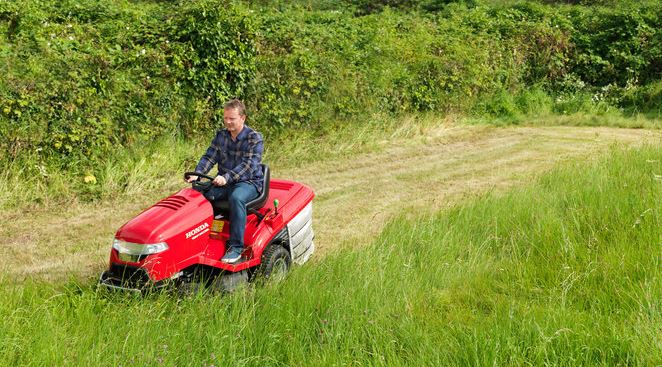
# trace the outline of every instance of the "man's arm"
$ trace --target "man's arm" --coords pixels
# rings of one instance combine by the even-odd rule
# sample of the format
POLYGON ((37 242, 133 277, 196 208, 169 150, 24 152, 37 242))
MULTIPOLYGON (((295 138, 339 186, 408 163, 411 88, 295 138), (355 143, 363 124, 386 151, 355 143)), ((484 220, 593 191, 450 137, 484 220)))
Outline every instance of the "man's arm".
POLYGON ((203 173, 205 174, 209 172, 217 162, 217 158, 219 155, 220 147, 220 143, 218 133, 212 141, 205 153, 201 158, 195 170, 197 172, 203 173))
POLYGON ((244 178, 251 177, 252 173, 256 171, 258 166, 261 162, 263 151, 263 140, 261 134, 255 132, 248 137, 248 148, 242 152, 242 158, 241 163, 224 174, 222 176, 228 184, 240 181, 244 178))

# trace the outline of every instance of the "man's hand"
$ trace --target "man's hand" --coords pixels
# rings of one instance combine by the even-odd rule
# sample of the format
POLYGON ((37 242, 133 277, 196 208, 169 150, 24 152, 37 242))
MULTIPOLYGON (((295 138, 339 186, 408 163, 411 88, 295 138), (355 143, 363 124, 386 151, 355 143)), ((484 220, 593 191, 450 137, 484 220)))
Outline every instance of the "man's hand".
POLYGON ((198 176, 194 175, 190 175, 185 181, 189 183, 190 183, 197 180, 198 178, 198 176))
POLYGON ((212 182, 213 185, 218 186, 223 186, 227 184, 227 180, 223 177, 224 176, 218 175, 212 182))

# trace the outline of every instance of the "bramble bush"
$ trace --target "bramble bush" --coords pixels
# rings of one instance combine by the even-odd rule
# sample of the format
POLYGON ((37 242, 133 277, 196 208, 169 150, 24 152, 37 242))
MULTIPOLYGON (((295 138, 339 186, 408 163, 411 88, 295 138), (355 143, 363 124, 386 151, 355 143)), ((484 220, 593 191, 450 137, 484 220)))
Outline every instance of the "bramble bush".
POLYGON ((1 119, 0 129, 3 158, 13 160, 24 154, 37 161, 54 161, 67 167, 92 164, 118 147, 139 145, 162 135, 192 134, 207 130, 216 120, 213 111, 218 110, 219 102, 233 95, 241 95, 254 72, 254 32, 243 8, 229 4, 222 9, 217 9, 218 2, 200 2, 190 5, 108 3, 95 0, 54 2, 26 2, 19 7, 7 2, 0 3, 0 17, 10 30, 0 44, 4 61, 0 67, 5 77, 0 82, 1 119))
POLYGON ((184 77, 198 94, 207 95, 210 100, 214 101, 216 106, 221 105, 230 97, 244 95, 244 90, 255 74, 255 34, 254 23, 246 8, 212 0, 201 0, 184 6, 171 32, 177 35, 177 40, 183 44, 184 48, 180 54, 185 67, 184 77))

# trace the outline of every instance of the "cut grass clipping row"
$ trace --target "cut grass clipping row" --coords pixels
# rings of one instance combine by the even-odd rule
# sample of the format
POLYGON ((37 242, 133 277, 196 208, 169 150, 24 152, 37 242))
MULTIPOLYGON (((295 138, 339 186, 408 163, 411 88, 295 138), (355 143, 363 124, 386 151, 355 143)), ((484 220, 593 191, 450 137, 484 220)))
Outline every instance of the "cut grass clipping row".
POLYGON ((5 282, 0 290, 0 365, 243 365, 248 366, 283 365, 656 365, 662 364, 662 275, 660 242, 662 187, 662 148, 645 148, 634 151, 612 151, 606 160, 557 169, 529 186, 501 195, 487 195, 440 214, 420 217, 415 221, 394 220, 370 247, 329 255, 324 261, 297 269, 282 283, 248 289, 228 296, 200 296, 179 300, 166 295, 143 298, 120 295, 112 297, 72 282, 63 288, 35 282, 16 286, 5 282))

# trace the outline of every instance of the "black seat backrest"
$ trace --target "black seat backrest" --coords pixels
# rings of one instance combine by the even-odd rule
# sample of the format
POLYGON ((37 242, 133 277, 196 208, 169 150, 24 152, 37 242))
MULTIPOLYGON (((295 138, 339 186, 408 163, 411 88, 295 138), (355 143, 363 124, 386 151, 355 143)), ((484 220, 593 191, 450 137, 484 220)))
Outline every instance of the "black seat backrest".
MULTIPOLYGON (((269 196, 270 176, 270 171, 269 166, 265 164, 261 164, 264 179, 262 189, 258 197, 247 203, 246 208, 248 212, 257 210, 263 207, 267 201, 269 196)), ((214 214, 215 216, 220 214, 226 217, 230 216, 229 215, 229 204, 227 200, 218 200, 211 203, 214 210, 214 214)))
POLYGON ((257 210, 263 207, 267 201, 269 196, 270 176, 270 170, 267 164, 261 164, 264 178, 263 183, 262 189, 258 197, 248 203, 247 204, 247 211, 252 210, 257 210))

